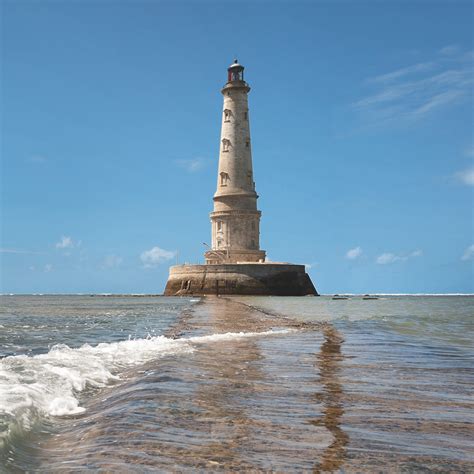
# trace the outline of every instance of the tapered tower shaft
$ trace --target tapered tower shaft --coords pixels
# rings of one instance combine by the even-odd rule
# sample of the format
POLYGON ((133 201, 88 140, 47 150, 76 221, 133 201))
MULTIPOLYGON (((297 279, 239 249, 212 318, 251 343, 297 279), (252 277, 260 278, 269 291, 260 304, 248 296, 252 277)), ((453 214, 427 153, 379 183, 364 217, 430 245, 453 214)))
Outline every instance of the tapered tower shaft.
POLYGON ((250 262, 265 261, 265 252, 261 250, 259 241, 261 212, 257 210, 257 196, 253 174, 248 105, 248 93, 251 89, 244 80, 244 68, 236 61, 228 69, 228 81, 221 91, 224 97, 217 183, 217 188, 214 198, 214 210, 210 214, 212 230, 212 249, 205 254, 207 264, 250 262))

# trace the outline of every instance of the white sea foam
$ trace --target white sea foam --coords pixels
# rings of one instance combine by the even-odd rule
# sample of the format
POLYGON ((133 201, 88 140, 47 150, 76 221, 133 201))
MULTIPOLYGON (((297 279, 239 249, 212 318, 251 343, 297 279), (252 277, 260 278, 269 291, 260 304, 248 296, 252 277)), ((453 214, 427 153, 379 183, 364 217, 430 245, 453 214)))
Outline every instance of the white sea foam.
POLYGON ((80 406, 79 394, 88 388, 99 388, 115 382, 120 379, 120 373, 126 369, 168 355, 182 354, 192 352, 197 345, 243 338, 264 336, 288 332, 288 330, 275 331, 219 334, 178 339, 171 339, 161 336, 110 343, 103 343, 93 346, 86 344, 79 348, 71 348, 64 344, 54 345, 48 353, 34 356, 10 356, 0 360, 0 450, 13 432, 29 431, 41 417, 72 415, 84 412, 84 408, 80 406))
MULTIPOLYGON (((408 297, 415 296, 474 296, 474 293, 364 293, 366 294, 358 293, 339 293, 339 296, 364 296, 367 294, 371 296, 410 296, 408 297)), ((323 294, 320 296, 325 296, 330 297, 335 295, 333 294, 323 294)))
POLYGON ((259 336, 275 335, 280 334, 284 334, 295 331, 295 329, 283 329, 281 330, 272 330, 261 332, 250 332, 246 333, 244 332, 234 333, 214 334, 206 336, 201 336, 191 337, 186 340, 190 342, 196 344, 202 344, 212 342, 219 342, 241 338, 249 338, 259 336))
POLYGON ((376 293, 376 295, 385 296, 474 296, 474 294, 472 293, 376 293))

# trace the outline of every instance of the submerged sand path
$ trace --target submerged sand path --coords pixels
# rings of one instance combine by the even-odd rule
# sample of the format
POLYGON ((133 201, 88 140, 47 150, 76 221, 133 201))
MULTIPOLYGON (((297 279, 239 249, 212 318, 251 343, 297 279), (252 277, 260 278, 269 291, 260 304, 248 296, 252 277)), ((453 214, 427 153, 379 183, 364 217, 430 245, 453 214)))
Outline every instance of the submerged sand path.
MULTIPOLYGON (((421 453, 407 453, 402 450, 377 449, 364 439, 363 429, 370 431, 371 423, 383 423, 399 436, 409 433, 416 425, 400 416, 402 405, 394 399, 384 404, 383 396, 371 394, 367 387, 349 378, 354 374, 344 349, 344 336, 328 323, 309 324, 258 310, 231 298, 208 297, 183 314, 166 335, 172 339, 228 333, 266 333, 196 344, 193 353, 164 357, 128 373, 120 384, 100 392, 85 404, 86 414, 61 421, 56 437, 41 442, 37 455, 39 469, 65 472, 89 469, 104 472, 138 472, 211 470, 216 471, 275 471, 338 472, 397 471, 405 469, 460 472, 469 468, 469 463, 421 453)), ((428 435, 440 426, 425 424, 419 433, 428 435)), ((467 430, 468 426, 457 425, 456 429, 467 430)), ((413 399, 412 408, 418 405, 413 399)))

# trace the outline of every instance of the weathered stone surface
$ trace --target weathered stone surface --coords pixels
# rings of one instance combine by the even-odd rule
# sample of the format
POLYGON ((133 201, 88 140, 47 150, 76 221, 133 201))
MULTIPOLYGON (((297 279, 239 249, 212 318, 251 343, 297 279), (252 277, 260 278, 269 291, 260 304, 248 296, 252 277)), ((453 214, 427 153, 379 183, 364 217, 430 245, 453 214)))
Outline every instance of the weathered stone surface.
POLYGON ((198 295, 215 294, 293 296, 318 295, 316 290, 307 274, 303 265, 268 263, 245 263, 241 264, 189 265, 182 265, 172 266, 164 295, 198 295))
POLYGON ((212 239, 211 250, 205 253, 206 264, 215 264, 249 262, 260 262, 265 260, 265 251, 260 249, 260 223, 261 213, 257 208, 257 197, 253 173, 250 134, 248 99, 249 86, 243 79, 243 66, 235 63, 228 68, 228 81, 221 91, 224 97, 219 158, 217 188, 214 197, 214 209, 210 215, 211 221, 212 239))

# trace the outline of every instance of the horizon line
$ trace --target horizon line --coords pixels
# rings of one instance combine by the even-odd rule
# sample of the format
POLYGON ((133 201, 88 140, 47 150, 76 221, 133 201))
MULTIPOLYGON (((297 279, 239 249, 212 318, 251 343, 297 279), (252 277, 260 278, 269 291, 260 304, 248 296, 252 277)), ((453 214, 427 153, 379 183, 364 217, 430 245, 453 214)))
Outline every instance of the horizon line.
MULTIPOLYGON (((96 293, 92 292, 70 293, 13 293, 0 293, 0 296, 117 296, 164 297, 165 295, 161 293, 110 293, 106 292, 96 293)), ((474 293, 325 293, 318 296, 365 296, 367 295, 372 296, 474 296, 474 293)), ((246 297, 250 296, 261 297, 274 297, 276 296, 260 295, 230 295, 222 294, 221 296, 241 296, 246 297)), ((201 297, 206 296, 216 296, 212 294, 206 295, 191 295, 184 295, 184 297, 193 297, 197 296, 201 297)))

